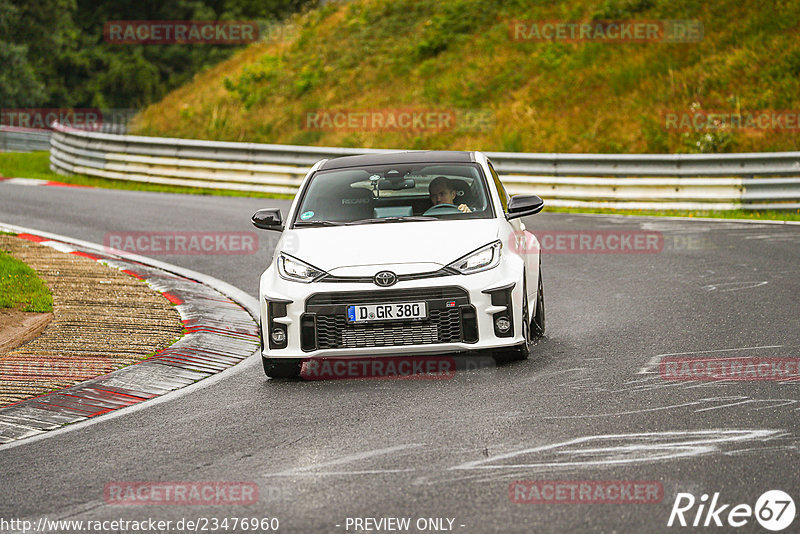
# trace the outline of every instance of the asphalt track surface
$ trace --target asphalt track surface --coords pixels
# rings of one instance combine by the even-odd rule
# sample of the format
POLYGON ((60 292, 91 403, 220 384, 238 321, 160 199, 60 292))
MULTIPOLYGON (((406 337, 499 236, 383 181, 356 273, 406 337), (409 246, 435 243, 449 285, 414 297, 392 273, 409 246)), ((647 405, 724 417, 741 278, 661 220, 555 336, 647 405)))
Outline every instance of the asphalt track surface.
MULTIPOLYGON (((459 372, 450 380, 349 380, 285 382, 267 381, 255 357, 212 384, 173 399, 0 452, 0 518, 181 520, 203 517, 278 517, 281 532, 344 532, 348 517, 452 518, 452 532, 659 532, 699 530, 666 525, 677 493, 719 494, 719 503, 753 505, 764 491, 780 488, 800 505, 799 382, 761 381, 696 382, 663 380, 656 364, 666 354, 797 358, 800 354, 800 226, 631 218, 543 213, 526 220, 529 230, 642 230, 662 232, 665 248, 658 254, 546 254, 543 260, 548 336, 535 347, 536 358, 491 369, 459 372), (252 481, 260 487, 259 503, 247 506, 118 506, 104 502, 105 484, 122 481, 252 481), (661 481, 664 500, 653 504, 520 504, 509 501, 509 485, 516 480, 622 480, 661 481)), ((196 196, 0 184, 0 221, 102 243, 106 232, 147 231, 250 231, 249 217, 258 207, 288 207, 288 201, 196 196)), ((256 296, 258 278, 270 256, 276 235, 260 231, 260 251, 254 255, 174 255, 155 258, 214 276, 256 296)), ((701 529, 715 531, 766 532, 751 516, 745 526, 701 529)), ((691 523, 698 505, 685 514, 691 523)), ((785 531, 798 532, 799 519, 785 531)))

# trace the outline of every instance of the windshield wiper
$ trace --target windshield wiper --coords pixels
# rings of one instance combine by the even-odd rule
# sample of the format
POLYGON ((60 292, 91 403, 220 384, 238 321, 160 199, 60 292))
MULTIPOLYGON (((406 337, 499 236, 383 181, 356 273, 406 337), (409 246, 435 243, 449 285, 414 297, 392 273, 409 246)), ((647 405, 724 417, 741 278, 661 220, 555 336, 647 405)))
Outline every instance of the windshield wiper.
POLYGON ((399 222, 429 221, 438 220, 436 217, 425 216, 403 216, 399 217, 388 217, 364 219, 345 223, 348 225, 354 225, 376 223, 399 222))
POLYGON ((301 227, 322 226, 341 226, 345 223, 330 221, 326 221, 299 221, 294 223, 294 227, 301 227))

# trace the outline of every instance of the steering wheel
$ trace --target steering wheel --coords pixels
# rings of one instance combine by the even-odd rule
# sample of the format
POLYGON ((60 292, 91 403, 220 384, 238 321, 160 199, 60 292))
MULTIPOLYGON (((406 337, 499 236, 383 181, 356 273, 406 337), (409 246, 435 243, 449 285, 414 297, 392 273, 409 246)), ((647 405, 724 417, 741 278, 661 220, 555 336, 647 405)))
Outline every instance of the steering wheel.
POLYGON ((448 214, 461 213, 461 212, 456 205, 447 203, 438 204, 430 208, 423 213, 423 216, 436 215, 448 214))

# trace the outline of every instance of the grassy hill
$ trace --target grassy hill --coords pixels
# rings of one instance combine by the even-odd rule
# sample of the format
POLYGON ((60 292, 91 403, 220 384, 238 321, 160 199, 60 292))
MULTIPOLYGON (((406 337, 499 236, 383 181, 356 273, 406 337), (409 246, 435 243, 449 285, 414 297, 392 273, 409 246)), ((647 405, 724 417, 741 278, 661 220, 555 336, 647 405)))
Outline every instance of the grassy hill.
POLYGON ((270 41, 253 45, 204 73, 144 111, 135 122, 136 134, 269 143, 402 148, 463 149, 538 152, 594 152, 627 153, 779 151, 799 149, 800 133, 795 129, 705 130, 680 131, 666 126, 665 112, 800 110, 800 2, 779 0, 765 4, 751 0, 581 0, 566 2, 475 0, 360 0, 330 3, 290 20, 270 41), (699 42, 583 42, 514 40, 509 21, 700 20, 705 33, 699 42), (397 109, 428 110, 449 114, 460 121, 455 128, 367 130, 307 127, 309 113, 342 110, 353 112, 397 109), (464 126, 463 117, 482 117, 477 124, 464 126))

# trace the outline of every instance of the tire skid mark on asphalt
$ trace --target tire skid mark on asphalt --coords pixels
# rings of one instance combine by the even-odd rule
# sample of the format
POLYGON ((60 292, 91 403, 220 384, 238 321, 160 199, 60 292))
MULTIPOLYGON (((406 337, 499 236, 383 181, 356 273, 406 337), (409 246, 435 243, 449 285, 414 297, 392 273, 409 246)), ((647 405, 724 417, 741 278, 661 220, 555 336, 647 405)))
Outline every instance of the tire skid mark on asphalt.
MULTIPOLYGON (((773 409, 785 406, 790 406, 799 402, 797 399, 756 399, 749 397, 740 397, 739 402, 737 402, 694 410, 695 413, 703 412, 749 404, 762 403, 778 403, 769 406, 759 407, 749 407, 753 410, 773 409)), ((701 399, 704 401, 727 400, 724 397, 722 398, 701 399)), ((729 400, 738 400, 735 398, 730 398, 729 400)))
MULTIPOLYGON (((695 399, 687 399, 686 402, 647 408, 595 414, 544 416, 543 419, 557 420, 562 419, 588 419, 609 418, 680 409, 690 409, 694 413, 699 413, 741 407, 755 411, 769 408, 773 410, 782 408, 800 412, 800 406, 796 407, 800 400, 786 397, 761 399, 747 395, 725 394, 713 394, 721 387, 727 388, 737 386, 741 382, 734 380, 696 381, 667 381, 661 379, 658 369, 662 358, 672 356, 711 355, 724 354, 723 358, 735 356, 737 352, 752 354, 748 351, 764 351, 768 354, 782 353, 789 349, 783 345, 767 345, 763 346, 741 347, 659 354, 651 358, 647 362, 637 373, 637 378, 624 382, 623 387, 611 387, 597 379, 593 384, 587 384, 587 379, 581 378, 559 385, 583 392, 591 391, 604 394, 643 393, 668 387, 677 388, 681 391, 692 390, 710 390, 711 396, 695 399)), ((773 384, 789 388, 784 392, 792 394, 797 383, 796 379, 776 380, 773 384)), ((712 356, 714 360, 720 357, 712 356)))
MULTIPOLYGON (((581 419, 604 418, 615 418, 620 416, 635 415, 660 411, 696 407, 691 413, 698 413, 740 406, 762 403, 771 403, 770 405, 761 407, 749 406, 751 410, 756 411, 766 409, 774 409, 799 404, 799 400, 786 398, 774 399, 756 399, 748 396, 738 395, 739 396, 715 397, 708 397, 683 403, 643 409, 595 414, 542 416, 542 419, 581 419), (703 406, 716 402, 726 403, 716 406, 703 406)), ((792 411, 800 410, 799 406, 792 411)))
POLYGON ((81 421, 134 405, 197 382, 239 363, 254 353, 259 344, 258 327, 249 312, 211 287, 157 268, 118 256, 110 251, 104 253, 72 244, 25 234, 41 244, 63 252, 88 256, 97 261, 141 279, 154 289, 171 297, 184 325, 185 335, 171 346, 140 362, 62 390, 26 400, 0 409, 0 445, 38 435, 65 425, 81 421))
POLYGON ((533 375, 524 379, 525 382, 535 382, 544 380, 559 375, 570 373, 582 373, 591 369, 587 367, 574 367, 568 369, 549 371, 545 373, 533 375))
POLYGON ((769 447, 753 448, 746 448, 723 452, 724 456, 734 456, 749 453, 763 454, 768 452, 785 453, 788 451, 800 451, 800 446, 794 445, 788 445, 784 446, 769 447))
POLYGON ((764 441, 777 437, 786 437, 786 433, 780 430, 759 430, 717 429, 713 430, 694 430, 585 436, 553 444, 517 450, 490 458, 470 461, 450 468, 451 470, 510 469, 545 470, 572 468, 586 468, 645 463, 691 457, 720 452, 724 452, 723 447, 741 442, 764 441), (532 455, 536 461, 525 463, 497 463, 532 455))
POLYGON ((357 476, 366 475, 393 474, 415 472, 417 468, 408 468, 404 469, 384 469, 368 470, 346 471, 332 471, 328 472, 324 471, 317 472, 283 473, 272 474, 267 476, 280 477, 280 476, 295 477, 339 476, 357 476))
MULTIPOLYGON (((797 450, 797 445, 785 441, 794 439, 790 433, 774 429, 712 429, 613 434, 584 436, 555 443, 514 450, 486 458, 472 460, 455 465, 429 465, 410 468, 364 469, 360 462, 379 456, 418 449, 421 445, 411 444, 347 455, 330 461, 274 473, 262 473, 262 477, 308 477, 393 475, 415 473, 422 473, 411 481, 413 485, 420 485, 478 479, 489 481, 503 480, 513 473, 524 473, 560 470, 606 468, 685 459, 712 454, 731 455, 752 452, 797 450), (323 468, 357 462, 359 469, 330 471, 323 468), (526 457, 532 459, 523 463, 517 461, 526 457), (749 446, 755 442, 763 446, 749 446)), ((463 454, 477 454, 474 448, 463 454)))
MULTIPOLYGON (((297 476, 308 475, 315 476, 321 474, 312 470, 328 467, 342 465, 362 461, 403 451, 420 448, 422 444, 407 444, 403 445, 398 445, 386 448, 376 449, 347 455, 327 461, 306 466, 297 467, 276 473, 264 473, 265 476, 297 476)), ((359 469, 358 471, 371 473, 390 472, 401 472, 410 470, 367 470, 359 469)), ((327 474, 350 474, 355 473, 350 471, 345 471, 327 474)))
POLYGON ((768 284, 769 282, 765 280, 759 281, 750 281, 728 282, 709 284, 702 288, 710 292, 719 290, 721 292, 738 291, 748 289, 752 289, 763 286, 768 284))
POLYGON ((684 403, 652 408, 647 408, 629 411, 615 412, 596 414, 567 415, 549 416, 543 416, 542 419, 582 419, 593 418, 616 417, 624 415, 633 415, 666 410, 670 410, 702 404, 702 401, 692 401, 684 403))

